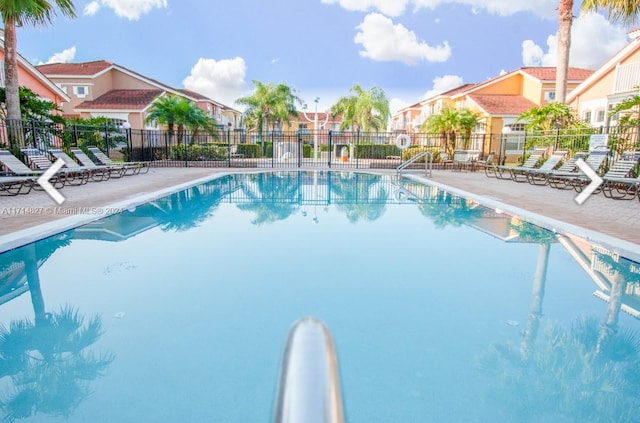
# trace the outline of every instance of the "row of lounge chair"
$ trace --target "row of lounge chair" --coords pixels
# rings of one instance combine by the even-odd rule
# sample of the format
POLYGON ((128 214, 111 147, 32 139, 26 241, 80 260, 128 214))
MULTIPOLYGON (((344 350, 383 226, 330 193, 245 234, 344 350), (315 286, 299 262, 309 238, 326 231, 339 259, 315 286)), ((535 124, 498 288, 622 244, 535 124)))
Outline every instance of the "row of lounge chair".
POLYGON ((578 159, 582 159, 587 165, 602 177, 603 183, 595 192, 602 192, 605 197, 616 199, 627 199, 640 198, 640 176, 635 173, 640 161, 640 152, 627 152, 621 155, 617 160, 608 163, 609 150, 605 148, 600 148, 587 153, 577 153, 569 157, 567 151, 557 151, 545 158, 544 150, 535 150, 521 166, 509 166, 490 164, 484 166, 486 176, 501 179, 506 179, 518 182, 528 182, 533 185, 546 185, 558 189, 572 189, 580 193, 592 181, 577 166, 578 159))
POLYGON ((105 181, 111 178, 115 178, 149 172, 149 164, 144 162, 114 162, 106 154, 96 147, 88 147, 93 159, 88 156, 84 151, 78 148, 70 149, 72 157, 60 149, 53 148, 46 151, 32 148, 20 149, 26 160, 24 162, 7 150, 0 150, 0 168, 5 169, 0 174, 0 195, 12 195, 27 194, 33 189, 38 190, 42 189, 37 182, 38 178, 51 167, 56 160, 61 159, 65 165, 55 173, 49 181, 57 190, 66 186, 83 185, 89 182, 105 181))

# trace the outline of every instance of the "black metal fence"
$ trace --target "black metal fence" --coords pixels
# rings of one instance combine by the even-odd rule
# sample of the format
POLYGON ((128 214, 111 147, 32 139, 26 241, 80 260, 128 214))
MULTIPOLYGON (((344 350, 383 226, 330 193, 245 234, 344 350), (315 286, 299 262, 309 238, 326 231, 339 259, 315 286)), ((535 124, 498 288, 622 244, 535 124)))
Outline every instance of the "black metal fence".
POLYGON ((316 167, 345 168, 395 168, 402 162, 424 151, 431 151, 434 163, 440 162, 446 153, 449 157, 454 150, 477 150, 483 156, 493 151, 502 162, 519 162, 533 149, 544 147, 551 152, 557 150, 588 151, 594 143, 606 143, 614 154, 630 150, 640 150, 639 127, 608 127, 573 130, 558 129, 538 133, 514 132, 507 134, 475 134, 471 136, 448 139, 442 134, 403 134, 395 132, 315 131, 270 131, 218 130, 212 133, 177 130, 170 132, 166 130, 130 129, 108 124, 100 126, 63 125, 47 122, 25 121, 18 124, 0 123, 0 147, 12 147, 17 151, 22 147, 34 147, 44 151, 51 147, 74 147, 97 146, 114 159, 153 162, 153 166, 181 166, 271 168, 316 167), (408 147, 397 141, 400 135, 409 135, 408 147))

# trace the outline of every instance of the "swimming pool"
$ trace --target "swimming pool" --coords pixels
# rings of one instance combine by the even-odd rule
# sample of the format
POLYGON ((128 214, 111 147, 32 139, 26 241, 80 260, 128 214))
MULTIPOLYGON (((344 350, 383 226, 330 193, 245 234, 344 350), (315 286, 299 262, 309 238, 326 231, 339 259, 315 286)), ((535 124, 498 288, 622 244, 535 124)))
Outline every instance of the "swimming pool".
POLYGON ((2 396, 5 415, 26 415, 25 421, 118 422, 159 421, 178 422, 254 422, 271 420, 281 355, 290 325, 302 316, 315 316, 325 322, 333 334, 339 361, 346 416, 349 422, 630 421, 637 410, 640 381, 638 323, 640 266, 577 237, 554 233, 413 179, 396 180, 392 175, 318 171, 228 175, 1 255, 0 321, 5 328, 0 344, 3 361, 2 396))

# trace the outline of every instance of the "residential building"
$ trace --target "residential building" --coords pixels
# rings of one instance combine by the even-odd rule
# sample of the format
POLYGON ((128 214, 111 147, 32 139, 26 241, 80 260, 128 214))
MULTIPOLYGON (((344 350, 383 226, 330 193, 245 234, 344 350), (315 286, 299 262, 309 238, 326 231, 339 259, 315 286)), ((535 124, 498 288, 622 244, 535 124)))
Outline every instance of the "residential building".
POLYGON ((610 113, 611 109, 626 98, 636 94, 640 88, 640 27, 628 32, 630 42, 613 56, 572 91, 567 95, 567 103, 577 111, 579 117, 585 122, 595 126, 616 126, 618 117, 610 113))
MULTIPOLYGON (((70 101, 69 96, 53 82, 49 79, 35 67, 19 54, 17 54, 18 70, 18 81, 19 85, 29 88, 38 95, 41 99, 50 101, 60 107, 64 107, 65 103, 70 101)), ((0 87, 5 88, 5 82, 4 67, 5 51, 0 42, 0 87)), ((3 33, 0 29, 0 40, 3 40, 3 33)))
POLYGON ((132 129, 158 129, 157 124, 144 122, 147 111, 155 99, 164 95, 178 95, 193 101, 224 128, 237 128, 240 124, 240 112, 192 91, 174 88, 114 63, 105 60, 93 61, 94 62, 48 64, 37 66, 38 70, 44 74, 69 96, 70 100, 62 106, 65 115, 87 118, 103 116, 111 119, 117 124, 128 123, 132 129))
MULTIPOLYGON (((438 114, 445 108, 468 109, 479 114, 481 123, 474 133, 474 148, 481 149, 485 155, 492 151, 511 158, 521 155, 524 147, 524 122, 517 121, 519 115, 535 106, 543 106, 555 100, 556 67, 524 67, 505 73, 478 84, 466 84, 451 90, 420 101, 420 113, 412 112, 412 118, 407 128, 407 132, 418 132, 422 123, 431 116, 438 114)), ((569 93, 590 76, 595 71, 569 67, 567 89, 569 93)), ((403 122, 403 117, 395 114, 393 122, 403 122)), ((407 113, 404 109, 399 114, 407 113)))

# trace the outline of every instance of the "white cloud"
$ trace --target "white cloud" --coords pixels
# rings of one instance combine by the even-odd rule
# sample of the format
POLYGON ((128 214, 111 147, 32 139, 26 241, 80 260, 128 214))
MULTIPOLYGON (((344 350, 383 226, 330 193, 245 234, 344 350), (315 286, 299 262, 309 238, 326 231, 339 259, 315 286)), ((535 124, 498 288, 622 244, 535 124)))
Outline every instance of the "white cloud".
POLYGON ((422 61, 435 62, 445 62, 451 54, 451 50, 447 42, 437 47, 431 47, 425 42, 418 40, 415 33, 399 23, 394 25, 391 19, 377 13, 367 15, 362 23, 356 28, 360 31, 355 35, 355 44, 361 44, 365 48, 359 52, 360 55, 377 61, 398 61, 409 65, 416 64, 422 61))
POLYGON ((551 66, 555 66, 556 62, 557 38, 554 34, 547 37, 547 45, 548 51, 546 54, 540 46, 536 44, 531 40, 525 40, 522 44, 522 53, 523 65, 528 67, 551 66))
POLYGON ((183 81, 183 85, 188 89, 199 93, 228 106, 236 108, 235 104, 236 99, 247 94, 247 85, 245 80, 246 74, 246 65, 244 59, 240 57, 230 59, 225 59, 217 61, 213 59, 200 58, 196 64, 192 67, 190 74, 183 81))
POLYGON ((412 7, 414 11, 424 8, 434 9, 442 5, 448 5, 455 3, 470 6, 471 13, 478 14, 483 11, 502 16, 508 16, 520 12, 530 12, 542 17, 549 19, 553 19, 557 18, 557 14, 558 0, 537 0, 533 1, 529 0, 320 0, 325 4, 337 4, 346 10, 366 12, 369 11, 378 11, 388 16, 395 17, 402 15, 407 9, 412 7))
POLYGON ((100 3, 97 1, 92 1, 86 5, 83 11, 83 15, 88 16, 93 16, 97 13, 100 8, 100 3))
POLYGON ((398 111, 399 110, 404 108, 414 103, 409 103, 405 101, 398 98, 393 98, 389 101, 389 105, 391 116, 394 116, 398 111))
POLYGON ((118 17, 126 18, 126 19, 134 21, 139 19, 143 15, 149 13, 152 9, 157 8, 159 9, 168 7, 168 0, 95 0, 86 5, 83 12, 84 15, 91 16, 95 15, 101 7, 104 7, 112 9, 118 17))
POLYGON ((427 99, 439 94, 445 92, 463 85, 463 79, 461 76, 453 75, 444 75, 433 79, 433 87, 423 94, 422 99, 427 99))
POLYGON ((385 15, 394 17, 399 16, 404 13, 408 4, 410 4, 410 0, 321 0, 321 3, 328 4, 338 4, 343 8, 350 11, 360 11, 364 12, 372 10, 377 10, 385 15))
MULTIPOLYGON (((570 66, 591 69, 596 69, 628 43, 627 35, 624 30, 613 26, 606 18, 599 14, 590 13, 582 15, 574 20, 572 27, 570 55, 570 66)), ((525 40, 522 45, 523 65, 528 66, 556 66, 557 60, 557 35, 548 35, 546 51, 531 40, 525 40)))
POLYGON ((76 48, 77 47, 73 46, 60 52, 55 53, 51 56, 49 58, 46 62, 41 62, 37 65, 56 63, 67 63, 72 61, 75 57, 76 52, 76 48))

